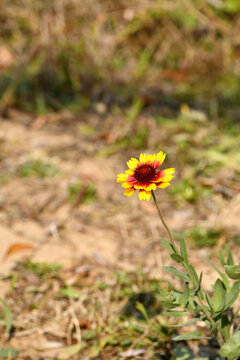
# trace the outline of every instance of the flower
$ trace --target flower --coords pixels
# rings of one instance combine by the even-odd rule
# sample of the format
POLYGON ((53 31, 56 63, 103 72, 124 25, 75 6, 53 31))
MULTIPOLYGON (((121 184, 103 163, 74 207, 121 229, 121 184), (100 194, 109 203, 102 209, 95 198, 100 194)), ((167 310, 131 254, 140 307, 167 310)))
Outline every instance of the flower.
POLYGON ((129 197, 134 194, 135 190, 139 190, 138 196, 140 200, 145 200, 149 201, 151 197, 151 191, 157 188, 165 188, 170 185, 170 182, 174 176, 172 175, 175 171, 175 168, 170 168, 158 171, 157 171, 163 162, 165 158, 166 154, 161 151, 157 154, 151 155, 141 154, 139 160, 135 158, 131 158, 127 163, 129 168, 125 173, 117 175, 117 182, 120 182, 125 189, 124 194, 129 197))

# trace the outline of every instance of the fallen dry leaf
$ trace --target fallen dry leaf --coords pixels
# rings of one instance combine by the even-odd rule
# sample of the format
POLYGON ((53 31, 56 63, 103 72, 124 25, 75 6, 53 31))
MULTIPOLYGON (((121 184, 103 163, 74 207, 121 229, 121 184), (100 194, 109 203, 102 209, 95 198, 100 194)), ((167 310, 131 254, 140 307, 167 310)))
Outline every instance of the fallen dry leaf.
POLYGON ((6 258, 10 255, 17 254, 15 253, 21 252, 27 250, 33 250, 34 248, 34 246, 30 244, 24 243, 14 243, 16 244, 12 244, 7 250, 4 256, 4 258, 6 258))

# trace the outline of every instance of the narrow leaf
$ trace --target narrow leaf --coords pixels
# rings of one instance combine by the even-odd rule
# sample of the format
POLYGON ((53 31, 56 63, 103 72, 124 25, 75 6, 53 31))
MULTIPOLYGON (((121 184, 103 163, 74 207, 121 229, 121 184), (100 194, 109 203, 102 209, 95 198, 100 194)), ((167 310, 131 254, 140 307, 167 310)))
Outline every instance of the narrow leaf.
POLYGON ((184 293, 182 299, 182 304, 184 308, 186 307, 189 300, 190 292, 189 285, 190 284, 186 282, 185 284, 184 293))
POLYGON ((225 310, 227 310, 235 301, 238 297, 239 293, 239 282, 235 282, 230 290, 226 295, 226 296, 225 310))
POLYGON ((212 311, 213 311, 213 303, 209 295, 206 293, 205 296, 209 306, 212 311))
POLYGON ((225 261, 224 256, 222 250, 220 250, 219 253, 219 258, 220 262, 223 267, 227 264, 225 261))
POLYGON ((182 280, 188 282, 189 282, 190 279, 188 275, 187 274, 180 271, 172 267, 166 266, 164 266, 163 269, 176 276, 182 280))
POLYGON ((189 325, 194 323, 202 319, 200 318, 194 318, 186 322, 180 324, 170 325, 167 326, 171 327, 175 328, 189 325))
POLYGON ((228 341, 230 337, 230 326, 231 324, 229 320, 227 315, 226 314, 222 314, 224 315, 221 315, 221 325, 220 329, 221 333, 223 336, 225 341, 228 341))
MULTIPOLYGON (((204 258, 218 273, 221 277, 223 281, 226 288, 227 289, 229 289, 229 282, 225 274, 222 272, 220 270, 208 257, 204 256, 204 258)), ((223 262, 222 266, 226 265, 225 264, 225 262, 223 262)))
POLYGON ((195 287, 198 288, 199 284, 198 276, 194 268, 190 263, 188 266, 188 268, 189 272, 192 279, 195 287))
POLYGON ((189 301, 187 305, 187 308, 194 312, 196 310, 197 306, 196 304, 191 297, 189 297, 189 301))
POLYGON ((184 317, 190 314, 186 311, 170 311, 168 310, 163 313, 167 316, 180 317, 184 317))
POLYGON ((236 280, 240 279, 240 265, 225 265, 224 267, 227 274, 229 278, 234 279, 238 279, 236 280))
POLYGON ((225 244, 225 250, 227 257, 227 265, 234 265, 233 257, 230 249, 228 246, 228 245, 225 244))
POLYGON ((183 263, 184 262, 184 258, 178 254, 171 254, 171 258, 176 262, 179 263, 183 263))
POLYGON ((137 302, 136 307, 136 308, 143 316, 147 322, 149 322, 149 318, 146 310, 144 306, 141 302, 137 302))
POLYGON ((199 278, 198 286, 196 290, 196 292, 199 292, 199 296, 200 294, 202 301, 204 297, 203 298, 203 294, 201 288, 201 284, 202 280, 203 272, 201 272, 199 278))
POLYGON ((180 252, 182 256, 183 257, 186 264, 188 264, 189 263, 188 258, 186 243, 183 237, 182 239, 181 237, 180 242, 180 252))
POLYGON ((215 312, 221 311, 224 307, 226 300, 226 291, 223 282, 219 279, 217 279, 214 285, 214 293, 213 308, 215 312))
POLYGON ((0 302, 2 303, 3 313, 4 318, 5 322, 5 332, 8 334, 10 332, 12 325, 12 313, 10 308, 6 302, 2 299, 0 297, 0 302))
POLYGON ((169 309, 173 309, 179 306, 179 304, 175 304, 169 301, 165 300, 161 300, 161 305, 166 308, 169 309))
POLYGON ((183 335, 179 335, 172 338, 172 340, 177 341, 190 340, 207 339, 211 339, 211 337, 206 337, 201 334, 201 332, 197 331, 191 331, 193 332, 189 332, 183 335))
POLYGON ((172 245, 165 239, 164 238, 160 238, 160 241, 165 248, 172 254, 175 253, 175 252, 172 245))

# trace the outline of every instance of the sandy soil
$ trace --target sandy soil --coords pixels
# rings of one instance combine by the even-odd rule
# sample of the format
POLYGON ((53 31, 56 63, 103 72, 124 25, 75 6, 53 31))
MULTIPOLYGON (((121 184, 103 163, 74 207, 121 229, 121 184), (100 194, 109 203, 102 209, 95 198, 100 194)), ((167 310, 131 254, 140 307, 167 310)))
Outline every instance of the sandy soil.
MULTIPOLYGON (((72 119, 68 116, 54 117, 43 121, 26 118, 21 114, 16 114, 13 120, 0 120, 1 175, 5 182, 1 185, 0 206, 1 275, 8 275, 19 260, 31 259, 39 262, 61 263, 67 269, 74 266, 83 266, 93 261, 101 267, 109 267, 116 266, 121 269, 133 270, 139 265, 147 267, 153 276, 160 279, 167 279, 161 268, 165 264, 169 265, 170 261, 164 249, 158 245, 158 236, 166 236, 157 216, 153 202, 139 202, 136 195, 129 199, 123 195, 123 190, 116 182, 116 174, 125 170, 125 163, 131 155, 125 152, 118 152, 106 157, 99 155, 99 148, 106 146, 102 136, 81 134, 78 119, 72 119), (19 166, 36 159, 53 164, 60 171, 56 176, 41 178, 35 176, 25 177, 19 175, 19 166), (81 194, 75 204, 69 201, 69 186, 79 180, 83 184, 94 183, 97 193, 96 201, 89 205, 82 203, 81 194)), ((195 205, 187 204, 182 208, 177 207, 166 191, 158 191, 157 196, 161 203, 167 222, 173 231, 179 231, 197 224, 203 226, 224 225, 226 232, 239 231, 240 227, 239 223, 240 197, 236 197, 230 201, 227 209, 223 209, 216 203, 204 218, 195 205)), ((190 255, 198 270, 204 271, 203 285, 210 290, 210 284, 217 276, 203 260, 202 255, 215 256, 217 249, 191 250, 190 255)), ((18 337, 14 337, 11 344, 20 350, 23 357, 25 353, 31 358, 31 351, 25 349, 30 340, 33 348, 47 340, 42 337, 42 331, 39 327, 18 337)), ((10 289, 6 282, 0 281, 1 297, 10 289)), ((55 326, 53 322, 44 328, 45 333, 55 326)), ((217 245, 221 247, 226 240, 224 236, 217 245)), ((55 358, 53 353, 49 358, 55 358)))
MULTIPOLYGON (((93 257, 100 262, 109 262, 122 264, 131 267, 139 262, 154 261, 154 252, 151 245, 157 240, 159 235, 166 235, 159 224, 153 202, 139 202, 136 195, 129 199, 123 195, 123 190, 116 182, 116 174, 125 170, 125 163, 128 158, 125 153, 116 153, 112 156, 102 157, 97 154, 100 141, 95 138, 81 134, 78 128, 79 124, 73 121, 72 125, 62 117, 61 121, 57 118, 42 125, 37 118, 30 126, 27 121, 20 117, 20 121, 0 120, 0 136, 2 157, 1 164, 1 174, 9 179, 1 187, 0 230, 2 266, 1 273, 6 273, 13 267, 16 260, 28 257, 36 261, 60 262, 65 265, 70 265, 84 257, 93 257), (18 175, 18 169, 20 165, 34 159, 40 159, 45 162, 50 162, 59 169, 60 174, 55 176, 42 179, 37 177, 22 177, 18 175), (92 205, 81 204, 81 198, 78 204, 70 204, 68 187, 78 181, 85 183, 94 183, 97 190, 97 198, 92 205), (14 244, 20 244, 18 248, 10 249, 14 244), (24 248, 25 243, 29 245, 24 248), (10 252, 9 256, 5 255, 10 252)), ((195 224, 206 226, 221 224, 230 229, 240 230, 238 218, 240 200, 239 196, 231 201, 227 209, 213 209, 212 214, 209 210, 207 218, 201 219, 193 204, 180 209, 170 199, 167 191, 159 191, 157 195, 162 204, 166 219, 173 231, 180 230, 195 224)), ((211 250, 202 250, 203 254, 211 250)))

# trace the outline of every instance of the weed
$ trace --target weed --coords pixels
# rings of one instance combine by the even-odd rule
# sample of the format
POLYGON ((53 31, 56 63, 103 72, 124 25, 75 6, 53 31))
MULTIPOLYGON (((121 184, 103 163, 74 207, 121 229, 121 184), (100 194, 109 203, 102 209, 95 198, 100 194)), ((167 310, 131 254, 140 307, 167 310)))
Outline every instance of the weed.
POLYGON ((76 183, 69 185, 68 189, 69 193, 69 201, 73 204, 81 203, 85 204, 90 205, 96 200, 97 196, 96 186, 92 183, 83 184, 82 182, 76 182, 76 183))
POLYGON ((36 262, 29 260, 31 261, 25 262, 20 262, 19 265, 21 267, 24 269, 32 272, 39 276, 41 278, 45 276, 53 276, 58 273, 62 266, 63 265, 55 263, 51 264, 46 262, 36 262))
POLYGON ((176 234, 178 239, 182 237, 190 244, 188 245, 199 248, 208 247, 213 247, 217 245, 219 239, 221 234, 220 230, 214 229, 208 229, 197 226, 191 229, 187 230, 186 230, 179 234, 176 234))
POLYGON ((42 160, 32 160, 20 165, 17 170, 19 175, 26 178, 37 177, 41 178, 52 177, 58 174, 59 174, 59 170, 51 163, 45 162, 40 161, 42 160))

